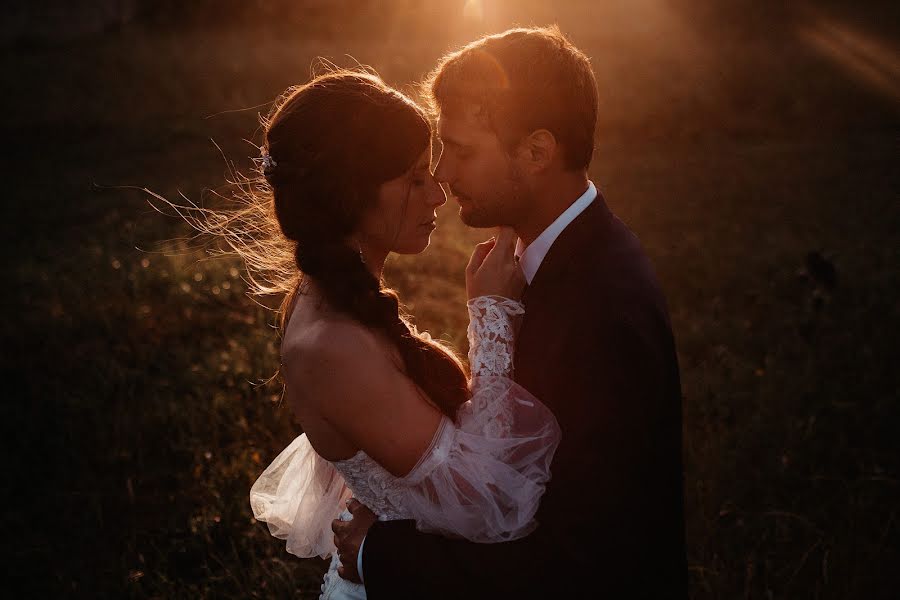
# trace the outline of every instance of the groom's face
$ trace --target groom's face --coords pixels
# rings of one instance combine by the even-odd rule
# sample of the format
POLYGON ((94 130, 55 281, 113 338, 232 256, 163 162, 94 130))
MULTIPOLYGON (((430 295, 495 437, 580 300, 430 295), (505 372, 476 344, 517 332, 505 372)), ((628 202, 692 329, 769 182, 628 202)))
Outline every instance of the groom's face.
POLYGON ((469 105, 450 112, 442 113, 438 121, 438 132, 442 147, 434 175, 439 182, 446 185, 450 194, 459 205, 460 218, 466 224, 473 227, 491 227, 516 224, 523 205, 523 187, 516 164, 496 134, 479 119, 477 106, 469 105))

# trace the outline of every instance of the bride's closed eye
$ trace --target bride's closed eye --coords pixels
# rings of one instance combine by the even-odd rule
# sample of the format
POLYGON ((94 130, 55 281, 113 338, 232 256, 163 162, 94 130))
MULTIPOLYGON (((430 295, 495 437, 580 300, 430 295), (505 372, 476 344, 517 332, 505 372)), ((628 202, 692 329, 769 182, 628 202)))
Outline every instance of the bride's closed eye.
POLYGON ((415 187, 422 187, 426 185, 429 180, 434 180, 434 176, 430 169, 429 165, 424 165, 421 167, 416 169, 411 180, 411 184, 415 187))

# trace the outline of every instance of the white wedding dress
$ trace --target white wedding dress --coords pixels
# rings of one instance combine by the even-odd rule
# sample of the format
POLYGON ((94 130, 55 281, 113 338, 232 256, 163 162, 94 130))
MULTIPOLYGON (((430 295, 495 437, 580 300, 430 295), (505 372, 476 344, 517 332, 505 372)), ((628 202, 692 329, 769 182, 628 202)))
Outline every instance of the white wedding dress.
POLYGON ((413 519, 421 531, 486 543, 507 541, 524 537, 537 526, 534 516, 550 475, 550 464, 560 439, 560 429, 551 411, 510 378, 514 343, 514 318, 525 312, 522 304, 502 297, 482 296, 468 302, 471 379, 469 383, 470 398, 460 409, 455 421, 443 416, 429 448, 406 476, 396 478, 362 451, 345 460, 330 462, 317 455, 304 434, 296 438, 268 467, 251 488, 250 499, 255 519, 266 522, 273 536, 286 540, 288 552, 301 557, 332 557, 319 599, 345 600, 366 598, 364 586, 341 579, 336 572, 339 564, 330 523, 336 518, 349 519, 344 502, 354 496, 383 520, 413 519))

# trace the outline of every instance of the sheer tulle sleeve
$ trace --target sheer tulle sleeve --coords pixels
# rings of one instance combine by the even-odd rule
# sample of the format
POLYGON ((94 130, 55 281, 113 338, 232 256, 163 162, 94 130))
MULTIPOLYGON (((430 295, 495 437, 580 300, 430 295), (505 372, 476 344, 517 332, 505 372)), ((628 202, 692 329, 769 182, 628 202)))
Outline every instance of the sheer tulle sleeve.
POLYGON ((534 516, 550 476, 550 464, 560 440, 560 430, 554 415, 530 393, 510 379, 514 342, 514 318, 524 312, 522 304, 505 298, 489 296, 469 300, 469 357, 473 376, 470 382, 470 398, 460 409, 455 423, 445 416, 429 449, 402 482, 408 489, 404 499, 406 506, 415 517, 419 530, 481 542, 500 542, 524 537, 537 526, 534 516))
POLYGON ((270 533, 275 537, 286 540, 287 551, 297 556, 306 557, 319 556, 326 559, 335 550, 331 523, 345 507, 344 502, 352 496, 342 477, 333 465, 318 455, 304 434, 299 436, 275 458, 253 485, 250 492, 251 508, 256 519, 267 523, 270 533))
POLYGON ((537 527, 534 517, 550 476, 550 463, 560 439, 560 430, 552 413, 519 385, 504 376, 473 379, 473 394, 456 424, 444 416, 430 448, 412 471, 399 481, 405 487, 404 506, 414 517, 421 531, 486 543, 514 540, 525 536, 537 527))

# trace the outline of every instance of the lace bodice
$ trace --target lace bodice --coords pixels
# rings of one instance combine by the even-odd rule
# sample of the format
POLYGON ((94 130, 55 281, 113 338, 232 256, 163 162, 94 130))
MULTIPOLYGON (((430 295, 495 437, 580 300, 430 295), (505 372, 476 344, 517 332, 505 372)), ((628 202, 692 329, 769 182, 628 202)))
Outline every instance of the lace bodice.
POLYGON ((314 452, 305 435, 298 436, 272 463, 251 488, 251 505, 257 519, 268 523, 271 534, 286 540, 288 551, 299 556, 326 556, 335 550, 330 525, 344 507, 344 502, 352 494, 383 520, 413 519, 420 530, 480 542, 495 542, 516 539, 528 534, 537 525, 533 518, 549 477, 549 467, 560 437, 558 423, 546 407, 510 378, 515 334, 514 318, 525 311, 520 303, 501 297, 479 297, 468 302, 471 379, 469 383, 469 400, 461 406, 455 421, 444 415, 427 451, 407 475, 396 478, 362 451, 348 459, 328 463, 314 452))

